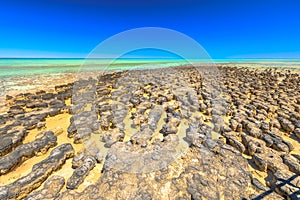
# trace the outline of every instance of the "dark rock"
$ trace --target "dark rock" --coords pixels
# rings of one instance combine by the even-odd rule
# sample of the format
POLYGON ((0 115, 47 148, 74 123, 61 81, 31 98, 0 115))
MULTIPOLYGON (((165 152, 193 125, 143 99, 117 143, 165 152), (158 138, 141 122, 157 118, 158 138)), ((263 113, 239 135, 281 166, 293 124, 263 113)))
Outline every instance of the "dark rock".
POLYGON ((166 125, 163 125, 161 132, 165 135, 172 134, 176 134, 178 130, 176 126, 173 126, 169 124, 164 124, 166 125))
POLYGON ((288 119, 292 122, 295 127, 295 129, 300 128, 300 120, 298 119, 292 118, 288 119))
POLYGON ((110 147, 114 144, 119 141, 121 141, 122 138, 124 138, 124 132, 121 132, 118 128, 114 128, 114 129, 102 132, 102 136, 101 140, 107 144, 104 144, 108 147, 110 147))
POLYGON ((295 128, 295 126, 288 120, 281 117, 278 117, 278 121, 280 122, 281 126, 285 131, 289 132, 293 132, 295 128))
POLYGON ((20 129, 15 129, 14 131, 10 131, 10 132, 4 135, 0 136, 1 145, 0 146, 0 156, 2 156, 9 152, 10 151, 15 147, 20 144, 23 140, 26 134, 26 130, 22 128, 18 128, 20 129))
POLYGON ((24 199, 27 200, 41 200, 39 199, 49 200, 57 198, 61 189, 62 189, 65 183, 65 181, 63 177, 55 175, 56 176, 53 176, 44 183, 44 187, 41 190, 33 192, 24 199))
POLYGON ((282 156, 283 160, 284 163, 288 166, 290 171, 295 173, 299 175, 300 175, 300 164, 299 160, 294 157, 293 156, 289 154, 286 154, 282 156))
POLYGON ((17 147, 11 152, 4 156, 4 157, 0 158, 0 174, 4 174, 10 171, 16 167, 19 164, 23 162, 27 159, 34 156, 35 154, 48 152, 47 151, 48 149, 56 145, 56 142, 57 138, 52 131, 49 131, 44 133, 44 134, 41 138, 37 139, 34 141, 29 143, 23 144, 17 147))
POLYGON ((38 122, 37 126, 36 126, 38 130, 39 130, 46 127, 46 122, 38 122))
POLYGON ((300 128, 298 128, 294 130, 294 132, 298 139, 299 138, 300 140, 300 128))
POLYGON ((49 103, 50 108, 58 109, 62 109, 66 107, 66 105, 64 101, 58 100, 54 100, 49 103))
POLYGON ((167 124, 164 124, 161 131, 164 135, 172 134, 176 134, 178 130, 178 128, 177 128, 180 123, 180 120, 179 119, 175 117, 171 117, 171 119, 169 116, 167 124))
POLYGON ((52 117, 57 116, 55 115, 61 114, 61 109, 57 108, 51 108, 49 112, 49 116, 52 117))
POLYGON ((204 142, 204 146, 208 148, 209 149, 213 149, 217 146, 219 145, 213 140, 211 139, 206 139, 204 142))
POLYGON ((241 136, 242 138, 242 142, 245 146, 246 148, 247 146, 247 150, 249 155, 253 155, 258 152, 263 152, 264 146, 265 146, 265 142, 256 138, 249 136, 243 133, 241 136))
POLYGON ((30 119, 26 121, 25 120, 24 126, 25 126, 27 130, 31 130, 37 127, 37 125, 40 121, 40 120, 36 118, 32 118, 30 119))
POLYGON ((300 199, 300 193, 299 195, 300 187, 300 177, 297 175, 293 173, 286 170, 282 170, 282 169, 275 172, 272 180, 272 184, 275 188, 276 186, 276 192, 288 199, 296 200, 300 199))
POLYGON ((146 145, 148 141, 152 138, 153 132, 150 128, 149 126, 143 126, 145 127, 141 127, 141 128, 138 132, 131 136, 131 142, 134 144, 142 144, 146 143, 146 145))
POLYGON ((67 183, 66 187, 69 189, 77 189, 79 185, 83 182, 85 178, 88 174, 90 170, 91 170, 95 167, 96 161, 96 159, 92 156, 87 156, 84 160, 82 164, 78 167, 75 170, 72 175, 67 182, 67 183))
POLYGON ((27 175, 18 179, 14 182, 10 184, 6 185, 0 187, 0 199, 20 199, 26 196, 32 191, 40 186, 47 178, 51 173, 61 168, 66 160, 74 155, 74 150, 71 144, 62 144, 51 151, 50 155, 44 160, 34 165, 31 172, 27 175))
POLYGON ((236 120, 232 119, 230 119, 230 127, 232 130, 233 131, 237 131, 237 128, 239 124, 236 120))
POLYGON ((252 184, 258 189, 263 191, 267 191, 271 189, 267 187, 262 184, 258 179, 254 178, 252 178, 252 184))
POLYGON ((70 138, 74 137, 74 136, 77 131, 77 130, 76 126, 74 122, 71 122, 71 123, 67 129, 68 135, 66 135, 70 138))
POLYGON ((272 143, 271 147, 276 150, 281 151, 288 153, 294 149, 293 145, 289 142, 284 140, 279 136, 275 134, 270 133, 269 135, 272 136, 269 138, 271 138, 273 142, 272 143))
POLYGON ((51 93, 47 93, 43 95, 42 98, 44 100, 50 100, 55 98, 55 94, 51 93))
POLYGON ((25 110, 20 106, 12 106, 12 108, 11 106, 8 112, 8 113, 13 115, 24 114, 25 112, 25 110))
POLYGON ((163 112, 163 110, 158 107, 153 108, 155 109, 150 110, 148 118, 148 123, 151 129, 154 130, 157 128, 157 125, 160 119, 163 112))
POLYGON ((37 108, 44 108, 48 107, 48 104, 45 102, 29 102, 31 103, 27 103, 26 106, 28 108, 32 108, 30 109, 37 108))
POLYGON ((242 143, 233 137, 226 137, 226 140, 227 138, 229 144, 234 147, 242 153, 244 153, 246 148, 245 147, 242 143))
POLYGON ((78 127, 77 132, 74 137, 74 143, 76 144, 81 143, 89 139, 91 135, 92 131, 90 128, 88 128, 82 127, 84 128, 79 128, 78 127))

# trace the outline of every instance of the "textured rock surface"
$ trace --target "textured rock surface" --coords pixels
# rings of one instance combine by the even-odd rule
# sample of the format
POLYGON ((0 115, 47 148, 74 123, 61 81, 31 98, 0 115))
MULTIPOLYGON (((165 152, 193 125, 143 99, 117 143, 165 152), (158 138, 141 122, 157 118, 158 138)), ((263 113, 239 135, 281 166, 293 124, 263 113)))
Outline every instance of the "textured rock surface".
POLYGON ((15 128, 15 130, 11 131, 4 135, 0 136, 1 145, 0 148, 0 156, 2 156, 9 152, 10 151, 15 147, 22 142, 26 134, 26 130, 25 129, 20 127, 21 128, 15 128))
POLYGON ((42 199, 47 200, 55 199, 58 195, 63 186, 64 186, 65 182, 64 178, 60 176, 54 176, 50 178, 44 183, 44 185, 43 189, 35 192, 33 192, 24 199, 29 200, 38 200, 42 199))
POLYGON ((24 160, 34 156, 36 154, 40 153, 44 153, 51 147, 55 146, 56 144, 57 139, 53 132, 49 131, 50 132, 45 132, 42 137, 32 142, 18 146, 17 148, 10 153, 1 158, 0 159, 0 174, 4 174, 10 171, 24 160))
MULTIPOLYGON (((54 86, 52 90, 42 90, 6 96, 7 112, 0 114, 0 139, 3 145, 0 145, 0 199, 193 199, 299 199, 299 172, 300 150, 299 145, 300 129, 300 81, 299 72, 278 69, 246 68, 227 67, 222 64, 215 68, 203 66, 197 68, 190 66, 159 69, 121 71, 115 72, 107 71, 101 75, 94 72, 82 74, 82 79, 76 80, 68 76, 71 83, 54 86), (73 159, 66 160, 74 155, 73 159)), ((248 65, 238 64, 239 67, 248 65)))
POLYGON ((74 150, 71 144, 63 144, 52 150, 49 157, 39 163, 35 164, 32 168, 32 172, 10 184, 0 187, 0 199, 19 199, 24 197, 32 191, 40 186, 47 177, 53 172, 57 170, 64 164, 66 160, 74 155, 74 150))
POLYGON ((69 189, 74 189, 78 188, 79 185, 83 182, 85 177, 88 175, 89 171, 93 169, 94 168, 96 163, 96 159, 95 158, 91 156, 87 156, 83 161, 81 165, 77 167, 70 178, 68 179, 66 187, 69 189))
POLYGON ((125 199, 129 198, 136 199, 164 199, 168 198, 173 199, 179 198, 198 199, 205 198, 210 199, 231 198, 240 199, 249 197, 248 189, 251 188, 251 177, 250 173, 246 171, 247 163, 241 154, 228 145, 216 144, 215 149, 211 150, 204 146, 191 148, 178 162, 173 164, 158 171, 145 174, 134 174, 117 171, 113 169, 105 169, 99 181, 94 185, 87 188, 81 193, 67 191, 62 193, 59 199, 120 199, 125 199), (218 179, 218 184, 215 183, 218 179))

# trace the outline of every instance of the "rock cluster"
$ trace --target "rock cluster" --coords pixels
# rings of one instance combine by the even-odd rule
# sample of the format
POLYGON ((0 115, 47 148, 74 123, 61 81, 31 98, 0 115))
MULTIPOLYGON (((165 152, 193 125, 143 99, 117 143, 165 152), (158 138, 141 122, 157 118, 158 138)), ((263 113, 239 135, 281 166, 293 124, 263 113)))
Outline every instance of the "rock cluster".
POLYGON ((74 155, 74 150, 71 144, 64 144, 59 146, 52 150, 48 158, 36 164, 32 168, 32 172, 27 175, 21 178, 10 184, 0 187, 0 199, 19 199, 24 197, 32 191, 40 186, 47 177, 53 172, 57 170, 64 164, 66 160, 74 155))
POLYGON ((34 93, 26 93, 6 97, 8 112, 0 116, 0 175, 5 176, 33 157, 48 153, 46 159, 34 165, 31 172, 5 185, 0 186, 0 199, 176 199, 299 199, 300 151, 299 147, 300 131, 300 73, 282 70, 241 68, 221 66, 189 66, 160 69, 108 72, 55 87, 55 91, 38 91, 34 93), (47 120, 60 114, 69 115, 67 129, 57 133, 53 130, 47 130, 47 120), (100 178, 87 186, 83 184, 91 175, 100 173, 100 178), (70 176, 65 177, 60 173, 59 168, 69 166, 70 176), (32 142, 23 142, 34 130, 38 133, 32 142), (72 143, 61 144, 60 138, 64 138, 72 143), (72 158, 67 165, 65 160, 72 158), (36 191, 43 183, 43 188, 36 191), (265 177, 257 176, 265 173, 265 177))

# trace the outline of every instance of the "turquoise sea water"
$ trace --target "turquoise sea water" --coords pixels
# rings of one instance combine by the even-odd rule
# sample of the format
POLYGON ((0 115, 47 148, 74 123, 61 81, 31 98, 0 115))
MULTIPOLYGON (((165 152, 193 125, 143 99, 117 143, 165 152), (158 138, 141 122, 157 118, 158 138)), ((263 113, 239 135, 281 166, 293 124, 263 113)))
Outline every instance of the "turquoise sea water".
MULTIPOLYGON (((57 59, 49 58, 0 58, 0 76, 11 76, 43 74, 59 74, 67 72, 77 72, 81 70, 108 70, 106 69, 117 70, 133 69, 142 68, 153 68, 173 66, 181 65, 187 63, 183 60, 165 59, 121 59, 115 60, 111 63, 112 60, 106 59, 95 59, 73 58, 61 58, 57 59)), ((254 64, 260 63, 264 65, 268 65, 276 67, 289 66, 300 66, 300 59, 287 60, 285 59, 240 59, 227 59, 225 60, 198 60, 194 62, 199 63, 236 63, 234 64, 245 63, 254 64)))
POLYGON ((18 59, 10 58, 0 58, 0 76, 13 76, 24 75, 47 74, 59 74, 67 72, 75 72, 87 70, 89 71, 96 70, 120 70, 142 68, 157 67, 161 67, 179 64, 183 61, 173 60, 149 59, 150 60, 140 59, 122 59, 118 60, 102 59, 83 59, 79 58, 73 59, 64 59, 32 58, 34 59, 26 58, 16 58, 18 59))

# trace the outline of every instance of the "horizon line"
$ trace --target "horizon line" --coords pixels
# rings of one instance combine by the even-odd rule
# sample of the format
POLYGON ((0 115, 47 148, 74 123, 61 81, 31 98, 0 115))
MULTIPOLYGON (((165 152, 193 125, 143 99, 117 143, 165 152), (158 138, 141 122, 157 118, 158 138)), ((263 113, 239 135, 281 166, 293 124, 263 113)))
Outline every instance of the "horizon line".
MULTIPOLYGON (((165 59, 180 60, 184 60, 183 58, 179 58, 161 57, 148 57, 128 58, 95 58, 77 57, 0 57, 0 59, 117 59, 115 60, 120 59, 165 59)), ((237 60, 241 59, 250 60, 259 60, 263 59, 274 60, 282 59, 287 60, 293 60, 297 59, 300 60, 300 58, 295 58, 278 57, 274 58, 215 58, 191 59, 186 59, 189 60, 237 60)))

